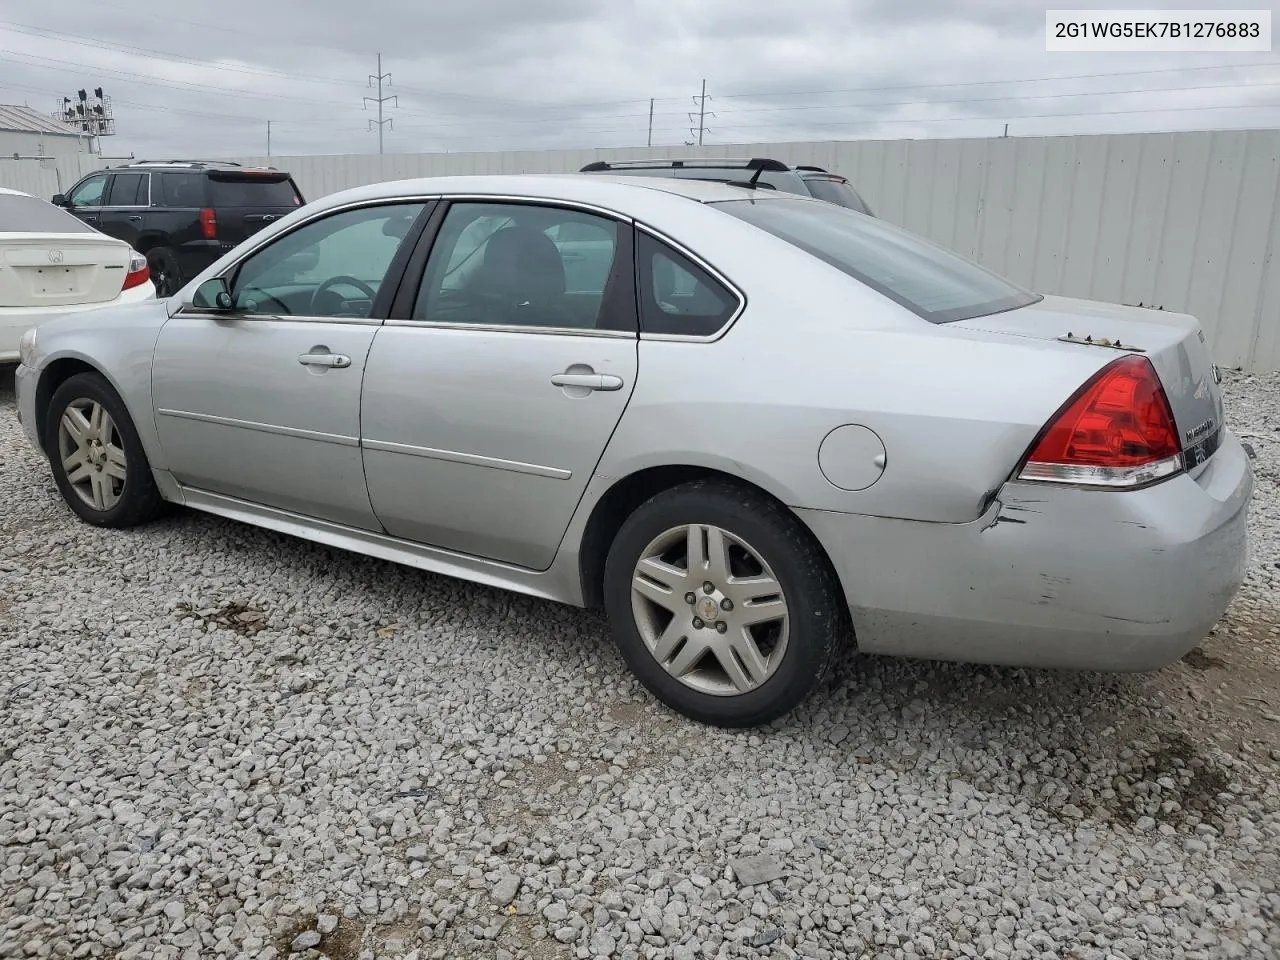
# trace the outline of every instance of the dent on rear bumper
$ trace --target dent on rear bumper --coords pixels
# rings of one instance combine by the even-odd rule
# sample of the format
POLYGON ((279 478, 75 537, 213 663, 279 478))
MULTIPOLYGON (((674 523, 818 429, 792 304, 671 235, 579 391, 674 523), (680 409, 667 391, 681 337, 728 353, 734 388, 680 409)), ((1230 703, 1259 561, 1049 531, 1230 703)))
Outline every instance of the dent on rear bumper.
POLYGON ((1044 484, 1008 483, 982 519, 966 524, 923 523, 804 510, 797 511, 826 547, 844 584, 860 649, 866 652, 1011 665, 1123 671, 1152 670, 1173 661, 1201 643, 1243 582, 1247 560, 1246 510, 1253 486, 1252 468, 1240 443, 1229 434, 1206 470, 1195 479, 1183 475, 1138 492, 1092 491, 1044 484))
POLYGON ((18 418, 28 442, 35 448, 39 450, 39 444, 35 421, 36 372, 24 364, 19 364, 16 369, 15 378, 15 388, 18 418))

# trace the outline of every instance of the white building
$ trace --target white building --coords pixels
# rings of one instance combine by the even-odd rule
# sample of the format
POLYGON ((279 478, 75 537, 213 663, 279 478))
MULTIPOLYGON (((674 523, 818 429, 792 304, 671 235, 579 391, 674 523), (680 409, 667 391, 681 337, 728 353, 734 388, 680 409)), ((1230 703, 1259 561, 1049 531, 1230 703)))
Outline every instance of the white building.
POLYGON ((85 173, 102 165, 91 152, 90 141, 86 136, 29 107, 0 104, 0 186, 21 190, 47 199, 67 189, 85 173))

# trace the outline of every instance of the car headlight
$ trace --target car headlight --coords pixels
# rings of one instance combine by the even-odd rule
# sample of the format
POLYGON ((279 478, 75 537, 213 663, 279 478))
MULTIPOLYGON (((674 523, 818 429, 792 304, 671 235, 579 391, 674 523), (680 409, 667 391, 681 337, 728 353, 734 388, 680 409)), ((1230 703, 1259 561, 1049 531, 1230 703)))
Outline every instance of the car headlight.
POLYGON ((25 331, 20 340, 19 347, 19 357, 20 363, 31 367, 37 343, 37 337, 38 329, 34 326, 25 331))

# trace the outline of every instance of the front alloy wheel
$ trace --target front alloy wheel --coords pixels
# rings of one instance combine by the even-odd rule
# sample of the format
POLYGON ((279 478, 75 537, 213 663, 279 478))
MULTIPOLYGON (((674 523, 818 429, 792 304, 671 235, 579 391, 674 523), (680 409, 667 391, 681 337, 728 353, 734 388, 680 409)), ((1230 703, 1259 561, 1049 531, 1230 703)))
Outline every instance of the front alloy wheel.
POLYGON ((97 511, 107 512, 118 503, 127 479, 127 461, 122 440, 113 419, 100 402, 86 398, 77 398, 65 408, 58 427, 58 452, 69 487, 85 504, 97 511))

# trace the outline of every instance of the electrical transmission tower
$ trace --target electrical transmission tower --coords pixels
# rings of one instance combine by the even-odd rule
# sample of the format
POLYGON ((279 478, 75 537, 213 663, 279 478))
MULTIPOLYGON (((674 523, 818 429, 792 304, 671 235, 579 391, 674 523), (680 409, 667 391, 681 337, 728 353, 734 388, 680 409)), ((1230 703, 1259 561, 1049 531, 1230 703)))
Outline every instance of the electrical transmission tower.
POLYGON ((371 131, 376 123, 379 139, 379 154, 383 154, 383 137, 384 125, 389 124, 394 130, 394 124, 391 118, 383 119, 383 106, 386 102, 393 101, 398 108, 398 97, 394 95, 388 96, 383 96, 383 88, 384 80, 389 87, 391 73, 382 73, 381 58, 380 52, 377 56, 378 70, 377 75, 369 75, 369 85, 372 86, 376 80, 378 94, 377 98, 369 97, 363 97, 364 104, 377 103, 378 119, 369 121, 369 127, 371 131))
MULTIPOLYGON (((711 131, 705 125, 706 119, 716 115, 706 111, 706 103, 709 98, 706 93, 706 80, 702 79, 701 95, 692 97, 694 102, 699 107, 696 115, 697 123, 697 128, 691 126, 690 131, 691 135, 696 136, 696 142, 700 147, 703 143, 703 135, 711 131)), ((695 114, 691 112, 687 114, 691 125, 694 121, 695 114)), ((686 145, 693 145, 694 141, 686 141, 686 145)))

